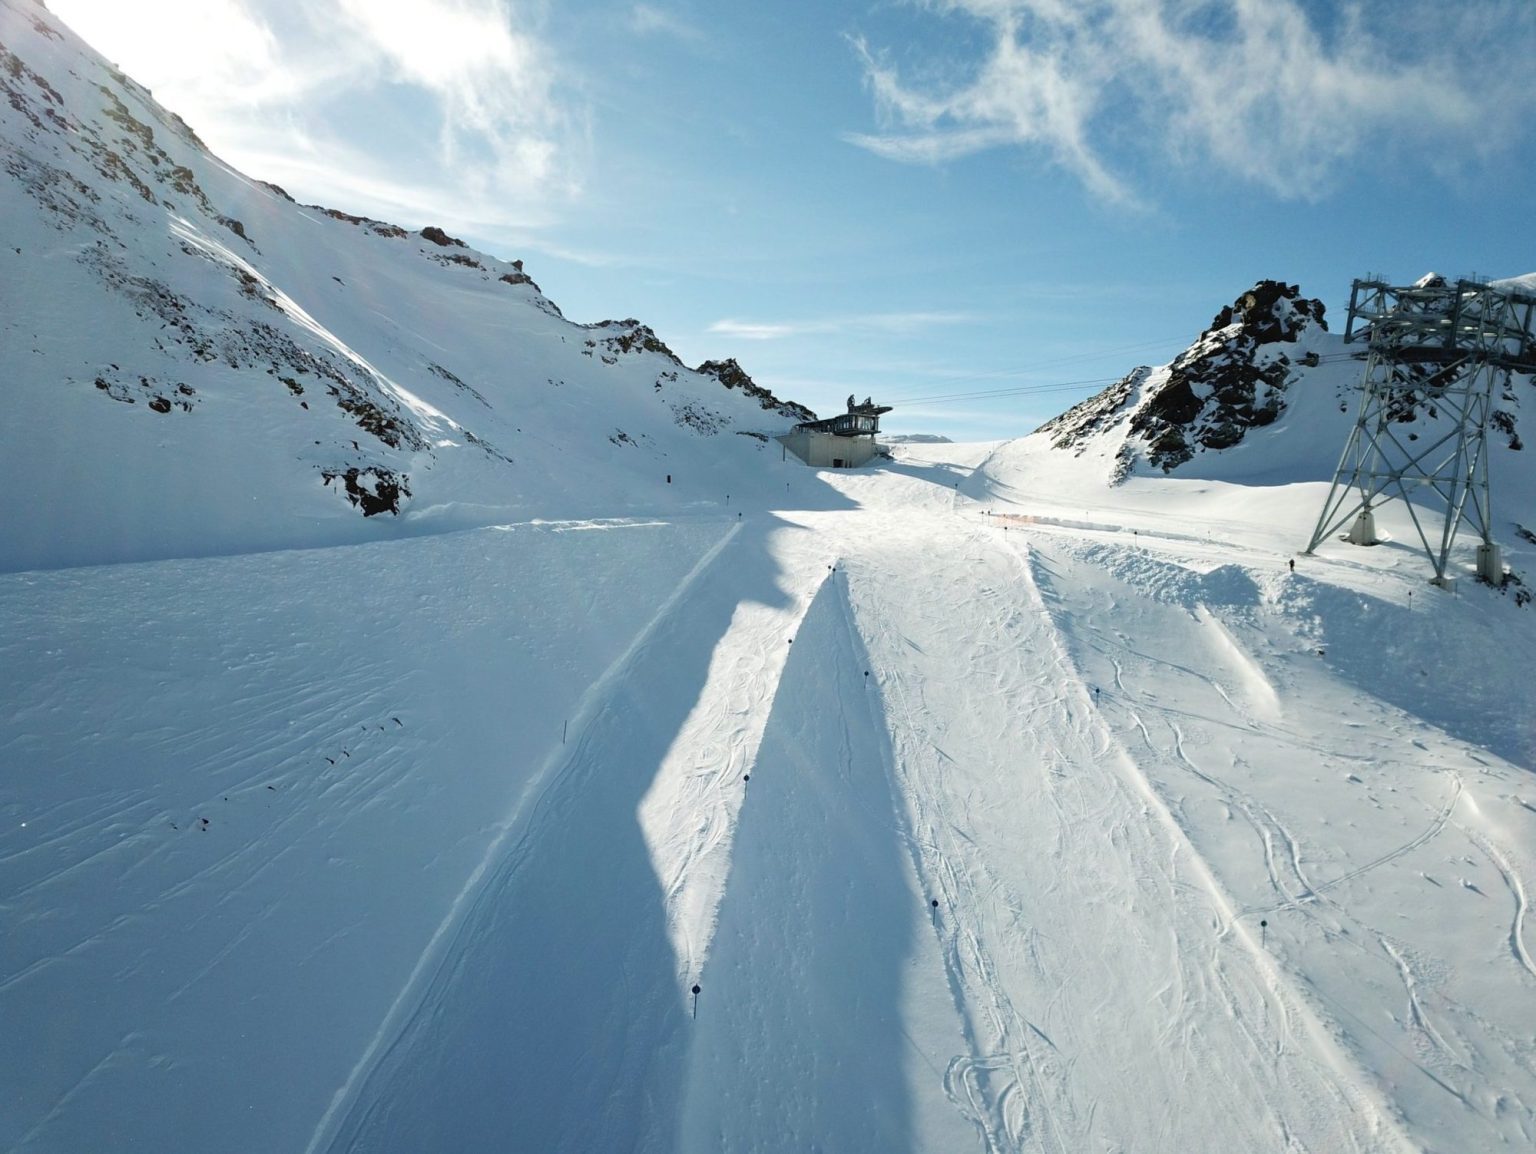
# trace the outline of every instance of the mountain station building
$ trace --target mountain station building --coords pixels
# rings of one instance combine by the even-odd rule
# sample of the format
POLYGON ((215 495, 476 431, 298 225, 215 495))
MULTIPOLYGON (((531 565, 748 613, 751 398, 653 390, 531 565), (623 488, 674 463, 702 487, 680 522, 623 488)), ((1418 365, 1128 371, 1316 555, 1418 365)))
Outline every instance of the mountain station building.
POLYGON ((776 438, 782 445, 809 466, 828 468, 853 468, 868 464, 880 451, 876 442, 880 415, 890 411, 892 406, 878 406, 868 397, 860 405, 850 394, 847 412, 827 419, 798 424, 791 431, 776 438))

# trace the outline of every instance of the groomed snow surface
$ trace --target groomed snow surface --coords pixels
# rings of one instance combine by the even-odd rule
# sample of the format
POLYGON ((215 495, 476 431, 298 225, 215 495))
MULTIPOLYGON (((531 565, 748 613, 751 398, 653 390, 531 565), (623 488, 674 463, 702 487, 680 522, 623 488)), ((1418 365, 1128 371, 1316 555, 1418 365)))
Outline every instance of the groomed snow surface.
POLYGON ((1427 562, 1405 546, 1327 546, 1287 567, 1307 537, 1324 488, 1136 478, 1117 490, 1024 444, 910 446, 889 469, 822 476, 838 497, 809 510, 674 510, 610 520, 511 524, 361 545, 0 575, 0 1054, 0 1149, 21 1152, 826 1151, 1463 1151, 1529 1148, 1536 1139, 1536 784, 1529 679, 1536 657, 1532 612, 1468 579, 1455 594, 1429 587, 1427 562))

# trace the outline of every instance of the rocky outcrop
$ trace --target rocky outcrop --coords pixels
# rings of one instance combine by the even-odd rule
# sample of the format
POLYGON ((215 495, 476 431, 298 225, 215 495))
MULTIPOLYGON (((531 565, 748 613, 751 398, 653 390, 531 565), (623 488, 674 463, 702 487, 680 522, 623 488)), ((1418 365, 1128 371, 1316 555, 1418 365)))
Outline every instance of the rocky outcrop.
POLYGON ((713 377, 728 389, 739 390, 758 401, 762 408, 798 422, 816 420, 816 414, 807 408, 794 402, 781 401, 770 391, 756 384, 734 358, 721 361, 705 361, 697 367, 696 372, 713 377))
POLYGON ((1297 346, 1311 326, 1326 332, 1323 303, 1301 295, 1297 286, 1266 279, 1220 310, 1200 337, 1160 374, 1141 366, 1099 394, 1042 426, 1039 431, 1051 434, 1053 447, 1081 452, 1088 443, 1129 417, 1113 480, 1123 479, 1140 457, 1165 474, 1203 451, 1228 449, 1240 443, 1250 430, 1272 424, 1286 408, 1286 393, 1301 368, 1317 363, 1317 355, 1297 346))
POLYGON ((584 343, 589 356, 595 350, 609 363, 614 363, 613 358, 643 351, 660 355, 674 365, 681 366, 682 362, 668 346, 658 338, 652 329, 634 318, 628 318, 621 320, 605 320, 587 327, 594 330, 613 330, 610 335, 588 338, 584 343))
POLYGON ((1130 431, 1145 441, 1147 460, 1166 473, 1204 449, 1226 449, 1238 444, 1249 430, 1273 423, 1283 410, 1294 361, 1282 346, 1293 345, 1309 323, 1326 329, 1322 302, 1301 297, 1296 286, 1265 280, 1219 312, 1194 346, 1174 361, 1163 384, 1147 397, 1130 420, 1130 431))
POLYGON ((466 247, 463 241, 449 235, 442 229, 436 226, 427 226, 421 230, 420 235, 425 239, 441 247, 466 247))
POLYGON ((348 502, 360 509, 364 517, 371 517, 384 512, 399 515, 401 498, 409 498, 410 492, 406 476, 383 468, 360 469, 352 467, 342 472, 322 471, 323 483, 328 486, 334 480, 341 479, 348 502))
POLYGON ((1091 440, 1107 430, 1121 418, 1122 412, 1151 372, 1150 366, 1139 366, 1114 384, 1042 425, 1036 432, 1051 435, 1053 449, 1071 449, 1080 454, 1091 440))

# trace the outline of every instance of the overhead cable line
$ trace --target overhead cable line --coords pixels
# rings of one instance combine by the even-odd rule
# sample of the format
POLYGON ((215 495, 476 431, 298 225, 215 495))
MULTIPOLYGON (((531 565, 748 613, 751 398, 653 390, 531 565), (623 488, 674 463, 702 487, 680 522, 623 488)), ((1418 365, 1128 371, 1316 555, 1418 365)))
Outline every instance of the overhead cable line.
MULTIPOLYGON (((1032 384, 1011 385, 993 389, 963 391, 950 393, 921 395, 914 397, 892 397, 892 401, 902 408, 918 407, 945 402, 997 399, 1016 396, 1039 395, 1070 391, 1086 386, 1110 384, 1125 378, 1123 374, 1118 376, 1032 384)), ((1319 355, 1316 364, 1328 364, 1361 359, 1353 352, 1319 355)), ((970 380, 983 380, 989 378, 977 377, 970 380)))
MULTIPOLYGON (((1154 341, 1144 342, 1036 362, 1009 370, 978 374, 958 379, 963 382, 979 382, 989 380, 1003 380, 1024 377, 1043 369, 1094 360, 1147 348, 1165 347, 1181 338, 1175 337, 1154 341)), ((890 395, 888 399, 894 403, 906 405, 910 399, 899 395, 890 395)))
POLYGON ((959 401, 993 399, 1014 396, 1038 395, 1075 390, 1086 386, 1110 384, 1123 378, 1117 377, 1105 377, 1070 381, 1011 386, 995 389, 932 395, 901 401, 899 405, 902 409, 950 401, 959 401))

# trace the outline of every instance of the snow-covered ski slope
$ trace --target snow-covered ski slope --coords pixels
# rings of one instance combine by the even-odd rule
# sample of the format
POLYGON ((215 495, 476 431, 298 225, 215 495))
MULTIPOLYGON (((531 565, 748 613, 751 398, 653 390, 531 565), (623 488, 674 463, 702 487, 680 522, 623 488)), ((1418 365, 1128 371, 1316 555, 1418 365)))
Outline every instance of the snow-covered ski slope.
MULTIPOLYGON (((998 446, 910 445, 883 469, 817 474, 758 438, 794 418, 731 371, 685 369, 638 323, 571 326, 513 264, 398 227, 297 205, 211 158, 187 129, 30 0, 0 0, 0 384, 0 486, 0 1150, 17 1152, 714 1151, 1483 1151, 1536 1143, 1536 735, 1530 706, 1536 611, 1473 581, 1434 590, 1401 509, 1377 511, 1386 544, 1301 556, 1346 428, 1350 355, 1315 326, 1300 336, 1274 420, 1172 468, 1123 455, 1129 421, 1173 367, 1140 374, 1065 451, 1042 435, 998 446), (398 506, 364 519, 361 496, 398 506)), ((1536 466, 1505 429, 1493 452, 1497 535, 1516 574, 1533 573, 1536 466)), ((1190 436, 1229 419, 1203 411, 1190 436)))
POLYGON ((0 941, 0 1149, 201 1151, 1376 1151, 1521 1149, 1536 1139, 1536 778, 1528 676, 1536 651, 1533 612, 1469 580, 1454 594, 1429 587, 1426 563, 1408 548, 1327 546, 1289 570, 1324 488, 1133 478, 1117 489, 1031 441, 1002 446, 912 446, 887 470, 822 475, 843 506, 497 526, 363 545, 0 576, 0 894, 6 931, 0 941))

